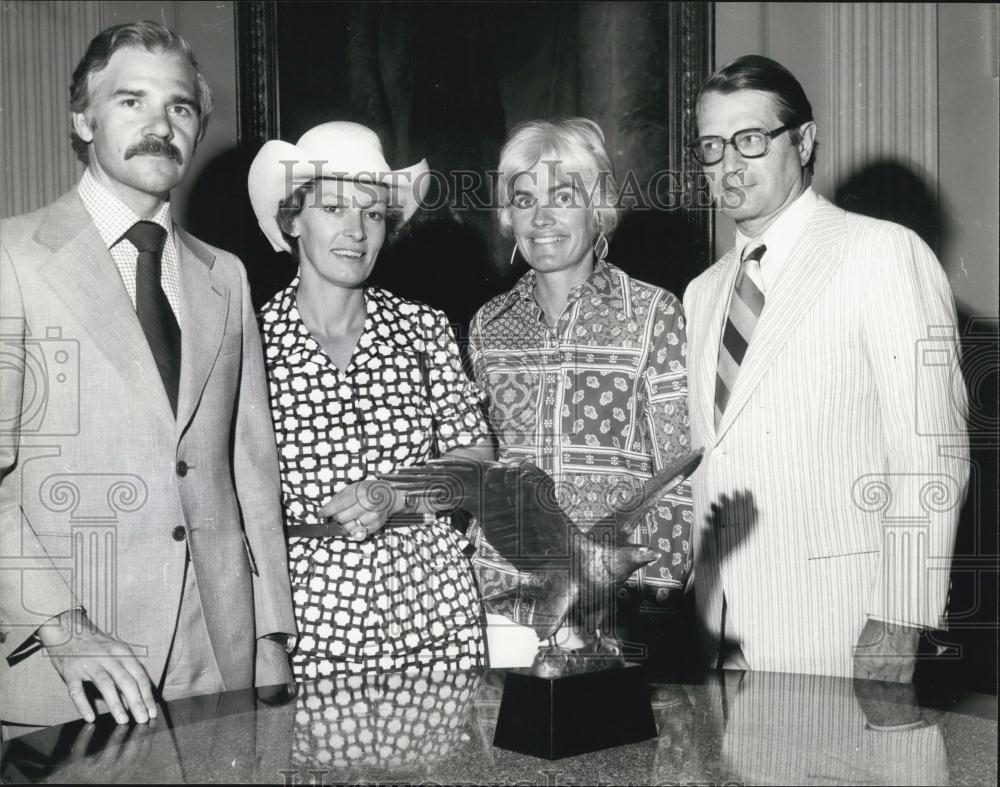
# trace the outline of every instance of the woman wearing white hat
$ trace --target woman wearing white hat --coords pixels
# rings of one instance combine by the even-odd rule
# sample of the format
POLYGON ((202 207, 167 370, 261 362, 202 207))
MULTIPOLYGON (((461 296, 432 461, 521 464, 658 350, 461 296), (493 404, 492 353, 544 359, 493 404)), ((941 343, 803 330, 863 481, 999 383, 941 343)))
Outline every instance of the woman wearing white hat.
POLYGON ((276 250, 288 251, 299 262, 298 276, 262 309, 261 319, 275 428, 281 460, 283 502, 289 537, 289 565, 300 635, 292 665, 299 680, 335 674, 403 670, 413 667, 464 669, 481 665, 484 651, 478 597, 461 537, 446 523, 428 515, 423 523, 382 528, 388 517, 406 509, 405 500, 373 476, 426 461, 435 451, 491 459, 495 456, 478 405, 481 395, 465 375, 445 314, 365 284, 388 233, 414 213, 426 182, 426 161, 405 170, 389 171, 376 133, 356 123, 330 122, 311 129, 294 145, 275 140, 265 144, 251 165, 248 182, 251 201, 261 228, 276 250), (331 522, 342 534, 329 536, 331 522))

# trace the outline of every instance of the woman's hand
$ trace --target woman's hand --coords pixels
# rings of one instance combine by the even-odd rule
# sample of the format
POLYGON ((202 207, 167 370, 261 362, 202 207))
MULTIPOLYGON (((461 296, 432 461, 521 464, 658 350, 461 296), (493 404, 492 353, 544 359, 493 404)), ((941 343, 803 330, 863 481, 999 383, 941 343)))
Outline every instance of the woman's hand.
MULTIPOLYGON (((398 488, 390 482, 373 478, 367 478, 344 487, 319 510, 319 515, 334 520, 343 526, 346 537, 352 540, 361 541, 381 529, 390 517, 403 511, 426 514, 434 514, 449 507, 436 502, 433 494, 428 495, 428 490, 414 489, 410 487, 398 488)), ((495 448, 492 442, 453 450, 444 455, 488 462, 496 458, 495 448)))
POLYGON ((389 517, 404 510, 406 506, 406 495, 396 491, 388 482, 372 479, 365 479, 349 485, 340 490, 319 512, 320 516, 331 517, 342 525, 347 538, 357 541, 362 541, 382 528, 389 517))

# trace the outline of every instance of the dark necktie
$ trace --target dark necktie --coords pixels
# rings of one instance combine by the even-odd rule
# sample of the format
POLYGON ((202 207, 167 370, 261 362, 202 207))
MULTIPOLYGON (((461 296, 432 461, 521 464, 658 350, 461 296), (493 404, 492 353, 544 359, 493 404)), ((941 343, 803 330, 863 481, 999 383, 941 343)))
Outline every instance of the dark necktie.
POLYGON ((136 277, 136 309, 141 325, 154 358, 173 412, 176 417, 181 357, 181 335, 179 326, 161 285, 161 257, 166 238, 166 230, 155 222, 139 221, 123 236, 138 249, 136 277))
POLYGON ((747 269, 754 261, 759 262, 767 249, 762 243, 744 256, 736 280, 719 352, 715 401, 715 427, 719 426, 754 330, 765 303, 764 295, 747 274, 747 269))

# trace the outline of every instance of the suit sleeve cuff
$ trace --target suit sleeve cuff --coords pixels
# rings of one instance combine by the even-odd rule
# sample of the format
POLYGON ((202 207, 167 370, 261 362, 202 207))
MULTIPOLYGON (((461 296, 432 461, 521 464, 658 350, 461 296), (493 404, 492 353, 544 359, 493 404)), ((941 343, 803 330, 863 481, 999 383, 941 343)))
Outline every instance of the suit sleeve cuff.
POLYGON ((872 620, 880 622, 909 628, 922 631, 928 628, 923 624, 907 620, 899 619, 883 615, 870 613, 866 616, 872 620))
POLYGON ((279 644, 289 654, 293 653, 298 641, 295 635, 284 632, 271 632, 259 636, 258 639, 268 640, 279 644))

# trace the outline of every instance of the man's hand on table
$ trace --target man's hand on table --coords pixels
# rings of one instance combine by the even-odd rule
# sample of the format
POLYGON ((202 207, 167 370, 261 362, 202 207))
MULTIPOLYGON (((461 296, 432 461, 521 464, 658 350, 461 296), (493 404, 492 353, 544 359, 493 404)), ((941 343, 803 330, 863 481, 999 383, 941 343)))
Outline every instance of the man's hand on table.
POLYGON ((53 665, 64 681, 71 699, 83 718, 88 722, 93 722, 97 716, 85 692, 84 683, 92 683, 100 693, 117 723, 128 724, 130 714, 137 723, 145 723, 158 716, 150 678, 127 644, 104 633, 93 624, 82 609, 74 609, 63 613, 49 621, 38 630, 37 635, 45 647, 53 665))
POLYGON ((922 711, 919 705, 914 684, 908 683, 855 679, 853 683, 854 693, 871 729, 881 731, 895 731, 909 729, 923 724, 922 711))
POLYGON ((914 673, 916 654, 920 629, 881 621, 869 617, 860 635, 854 651, 854 676, 857 678, 907 683, 911 681, 914 673))

